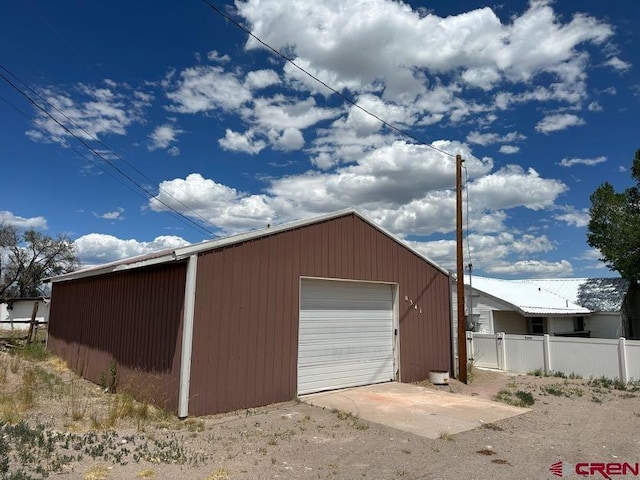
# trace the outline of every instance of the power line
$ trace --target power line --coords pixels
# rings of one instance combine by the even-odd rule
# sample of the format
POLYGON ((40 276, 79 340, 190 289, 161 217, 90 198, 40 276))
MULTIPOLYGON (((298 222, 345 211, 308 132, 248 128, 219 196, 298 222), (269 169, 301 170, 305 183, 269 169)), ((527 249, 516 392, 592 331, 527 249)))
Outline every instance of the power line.
MULTIPOLYGON (((143 186, 94 148, 73 132, 65 125, 57 119, 49 112, 34 100, 25 92, 2 73, 0 71, 0 77, 9 85, 29 101, 31 104, 50 118, 68 134, 78 141, 86 148, 91 151, 94 155, 102 160, 122 176, 143 192, 150 198, 155 198, 160 203, 175 214, 182 218, 187 222, 197 229, 210 235, 216 236, 214 233, 183 214, 161 199, 150 192, 143 186)), ((0 65, 3 70, 10 72, 6 67, 0 65)))
MULTIPOLYGON (((101 163, 96 161, 92 158, 87 156, 72 145, 65 141, 64 146, 75 152, 80 157, 88 161, 97 166, 100 170, 137 195, 146 200, 148 200, 148 196, 143 194, 137 189, 125 182, 109 170, 104 167, 101 163)), ((0 94, 0 99, 10 107, 28 120, 32 118, 25 112, 1 95, 0 94)), ((44 129, 46 129, 46 125, 38 120, 33 121, 44 129)), ((182 217, 177 217, 178 221, 183 221, 182 217)))
POLYGON ((242 25, 230 16, 222 11, 208 0, 202 0, 202 2, 209 6, 213 11, 221 16, 258 42, 266 48, 329 90, 340 97, 346 102, 352 105, 368 115, 376 119, 388 128, 402 135, 415 141, 420 144, 453 158, 457 156, 432 145, 424 141, 410 133, 394 125, 360 105, 354 100, 328 84, 299 65, 295 61, 267 43, 257 36, 250 30, 242 25))
MULTIPOLYGON (((136 172, 146 180, 152 183, 156 183, 141 171, 118 154, 112 149, 80 125, 75 122, 62 111, 52 104, 38 92, 12 72, 4 66, 0 64, 0 68, 2 69, 18 81, 39 98, 44 103, 64 117, 69 123, 89 137, 93 141, 104 148, 116 158, 125 164, 130 168, 136 172)), ((175 202, 183 207, 205 223, 215 228, 217 227, 207 219, 195 211, 191 209, 180 200, 171 194, 159 187, 159 191, 170 197, 175 202)), ((215 237, 219 236, 207 229, 205 229, 208 234, 215 237)), ((45 111, 46 114, 55 121, 55 119, 45 111)), ((149 193, 145 188, 145 193, 149 193)), ((176 212, 174 209, 170 209, 176 212)))

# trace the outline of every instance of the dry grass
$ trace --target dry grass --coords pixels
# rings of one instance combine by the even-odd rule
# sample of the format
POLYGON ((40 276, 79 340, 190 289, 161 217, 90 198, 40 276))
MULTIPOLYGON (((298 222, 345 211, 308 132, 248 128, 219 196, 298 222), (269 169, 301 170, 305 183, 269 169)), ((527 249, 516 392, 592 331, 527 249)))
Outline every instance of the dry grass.
POLYGON ((85 474, 83 478, 86 480, 104 480, 108 478, 110 472, 108 468, 103 465, 95 465, 88 470, 85 474))
POLYGON ((136 475, 137 478, 152 478, 156 476, 156 472, 154 470, 150 469, 144 469, 139 472, 136 475))
POLYGON ((231 478, 230 476, 230 472, 226 469, 222 467, 221 467, 205 478, 205 480, 227 480, 231 478))

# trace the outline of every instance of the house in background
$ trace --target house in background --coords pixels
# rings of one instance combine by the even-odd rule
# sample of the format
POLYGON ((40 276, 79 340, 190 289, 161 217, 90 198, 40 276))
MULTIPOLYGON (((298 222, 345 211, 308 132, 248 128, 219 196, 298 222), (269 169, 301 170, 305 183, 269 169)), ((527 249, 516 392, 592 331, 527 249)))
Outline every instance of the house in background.
POLYGON ((48 322, 50 301, 48 297, 36 297, 34 298, 10 298, 2 300, 0 304, 0 330, 28 330, 33 312, 34 306, 37 302, 37 310, 35 320, 40 323, 48 322))
POLYGON ((625 337, 629 339, 636 338, 625 319, 625 300, 629 287, 629 282, 621 278, 569 278, 565 279, 550 279, 518 280, 522 282, 529 281, 540 287, 587 309, 591 312, 586 322, 591 337, 600 338, 614 338, 625 337))
MULTIPOLYGON (((536 284, 534 280, 508 280, 475 276, 471 277, 465 276, 465 304, 468 316, 470 299, 472 306, 471 330, 480 333, 500 333, 540 335, 544 334, 589 336, 588 318, 591 314, 590 310, 536 284), (471 280, 471 290, 468 284, 471 280)), ((454 291, 454 299, 453 303, 454 315, 457 315, 457 304, 454 291)))
MULTIPOLYGON (((468 316, 470 300, 472 307, 471 329, 479 333, 544 334, 568 336, 588 336, 598 338, 618 338, 622 336, 633 339, 632 323, 625 314, 625 300, 629 285, 627 281, 620 278, 576 278, 508 280, 475 276, 471 277, 465 276, 465 303, 468 316)), ((453 309, 457 312, 454 292, 453 309)))
POLYGON ((300 394, 394 380, 410 383, 426 379, 430 370, 450 370, 452 362, 449 273, 356 211, 351 209, 314 218, 120 261, 53 278, 48 348, 68 362, 70 368, 95 383, 114 370, 118 387, 131 393, 181 416, 210 414, 290 400, 300 394))

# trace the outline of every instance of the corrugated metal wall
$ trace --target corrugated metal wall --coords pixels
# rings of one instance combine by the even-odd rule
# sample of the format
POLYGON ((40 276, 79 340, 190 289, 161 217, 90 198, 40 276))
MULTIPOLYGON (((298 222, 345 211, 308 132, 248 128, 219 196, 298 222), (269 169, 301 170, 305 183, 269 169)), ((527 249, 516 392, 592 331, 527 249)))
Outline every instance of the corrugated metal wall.
POLYGON ((49 329, 48 348, 68 362, 69 367, 82 376, 96 383, 109 379, 110 362, 115 361, 118 379, 118 390, 128 389, 135 395, 173 412, 177 412, 177 406, 182 330, 182 314, 186 273, 186 263, 172 263, 68 281, 53 284, 49 329))
POLYGON ((299 313, 299 283, 302 276, 393 282, 399 284, 400 363, 402 382, 424 380, 431 369, 451 369, 449 277, 353 214, 342 217, 199 254, 189 410, 192 416, 263 405, 292 399, 296 394, 298 317, 299 313))

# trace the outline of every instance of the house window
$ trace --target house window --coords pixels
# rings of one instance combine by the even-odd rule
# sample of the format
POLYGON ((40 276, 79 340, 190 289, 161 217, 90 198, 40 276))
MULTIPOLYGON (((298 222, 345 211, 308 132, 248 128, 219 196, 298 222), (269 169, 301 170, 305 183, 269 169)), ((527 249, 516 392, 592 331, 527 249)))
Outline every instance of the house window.
POLYGON ((576 332, 580 332, 585 331, 585 328, 584 317, 576 317, 574 321, 574 331, 576 332))
POLYGON ((530 321, 531 326, 530 330, 532 334, 537 334, 541 335, 545 333, 545 324, 544 320, 546 320, 542 317, 532 317, 530 321))

